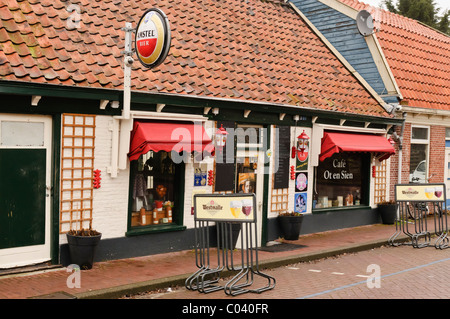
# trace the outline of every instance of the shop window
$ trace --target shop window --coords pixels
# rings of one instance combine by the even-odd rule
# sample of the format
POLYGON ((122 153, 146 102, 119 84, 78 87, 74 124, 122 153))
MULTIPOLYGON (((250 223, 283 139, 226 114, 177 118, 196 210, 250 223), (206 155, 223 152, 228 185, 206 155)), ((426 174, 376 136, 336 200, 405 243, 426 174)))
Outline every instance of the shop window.
POLYGON ((338 153, 320 162, 316 170, 316 176, 315 180, 316 184, 314 189, 315 209, 332 208, 337 208, 347 206, 353 206, 368 205, 369 180, 370 180, 369 174, 370 154, 366 153, 338 153))
POLYGON ((177 164, 172 161, 170 152, 161 151, 159 152, 150 151, 140 156, 139 159, 131 162, 131 200, 131 220, 130 224, 132 229, 146 228, 150 229, 182 224, 183 200, 183 196, 181 195, 184 191, 183 187, 184 183, 183 177, 184 169, 184 163, 177 164))
POLYGON ((428 127, 417 127, 413 126, 412 129, 411 145, 410 158, 410 172, 409 181, 413 183, 426 183, 428 178, 427 167, 428 148, 429 142, 429 131, 428 127))

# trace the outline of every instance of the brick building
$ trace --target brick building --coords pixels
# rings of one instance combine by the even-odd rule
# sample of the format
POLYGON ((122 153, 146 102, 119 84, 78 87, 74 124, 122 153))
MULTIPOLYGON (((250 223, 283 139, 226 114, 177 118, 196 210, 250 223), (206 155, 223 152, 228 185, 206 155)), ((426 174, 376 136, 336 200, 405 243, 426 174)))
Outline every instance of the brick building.
MULTIPOLYGON (((394 199, 394 184, 416 182, 446 183, 447 195, 450 191, 450 98, 450 66, 448 62, 450 58, 450 37, 419 22, 366 4, 356 0, 315 0, 297 1, 293 2, 311 22, 385 101, 392 106, 392 112, 398 118, 405 118, 404 126, 400 125, 392 127, 390 133, 395 141, 396 155, 390 158, 390 167, 387 174, 390 185, 377 200, 394 199), (357 16, 364 11, 369 14, 369 32, 363 34, 357 24, 357 16)), ((383 172, 387 169, 379 167, 383 172)))
MULTIPOLYGON (((393 154, 394 150, 387 140, 387 130, 404 122, 389 114, 387 105, 367 83, 308 22, 296 7, 283 1, 132 1, 84 1, 74 5, 63 1, 19 1, 0 2, 0 162, 0 268, 48 261, 64 264, 69 263, 66 234, 67 230, 91 227, 103 233, 96 259, 114 259, 193 248, 194 243, 193 195, 197 193, 239 193, 241 184, 248 180, 257 202, 259 245, 278 237, 276 218, 279 212, 297 210, 305 213, 304 232, 312 232, 379 222, 376 210, 371 165, 393 154), (126 98, 124 66, 125 25, 131 22, 134 28, 142 16, 152 6, 162 9, 170 22, 171 44, 168 56, 162 64, 149 70, 136 61, 132 62, 130 100, 126 98), (356 150, 340 152, 341 143, 331 140, 334 151, 324 167, 320 159, 322 137, 337 137, 337 133, 360 142, 356 150), (222 126, 235 136, 227 141, 231 162, 217 161, 217 153, 209 155, 216 130, 222 126), (310 138, 301 159, 296 151, 302 131, 310 138), (342 199, 354 191, 359 197, 343 206, 342 199), (342 183, 331 176, 345 176, 345 193, 339 193, 342 183), (178 128, 184 130, 187 142, 173 136, 178 128), (326 177, 316 184, 317 169, 322 169, 326 177), (166 210, 164 215, 153 215, 163 204, 166 210), (375 141, 381 143, 381 148, 370 148, 375 141), (182 161, 174 160, 184 150, 182 161), (291 179, 291 166, 297 176, 291 179)), ((154 16, 145 16, 148 23, 154 16)))

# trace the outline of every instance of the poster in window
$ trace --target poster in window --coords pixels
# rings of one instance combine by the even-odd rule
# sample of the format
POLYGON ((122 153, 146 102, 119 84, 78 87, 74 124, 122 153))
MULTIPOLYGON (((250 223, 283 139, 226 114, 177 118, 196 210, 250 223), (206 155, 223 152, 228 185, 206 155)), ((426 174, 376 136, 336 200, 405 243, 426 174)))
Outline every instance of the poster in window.
POLYGON ((307 170, 308 166, 309 145, 309 141, 307 140, 305 141, 304 142, 304 146, 301 146, 302 141, 297 141, 296 160, 296 171, 307 170))
POLYGON ((256 178, 255 173, 239 173, 238 176, 238 188, 237 193, 255 193, 256 189, 256 178))
POLYGON ((294 212, 299 213, 306 213, 307 209, 307 193, 296 193, 295 195, 294 212))
POLYGON ((206 184, 207 179, 207 175, 206 171, 201 170, 200 168, 196 168, 195 170, 194 177, 194 186, 205 186, 206 184))
POLYGON ((295 186, 296 192, 302 192, 307 191, 308 183, 308 174, 305 172, 299 172, 301 173, 296 173, 295 186))

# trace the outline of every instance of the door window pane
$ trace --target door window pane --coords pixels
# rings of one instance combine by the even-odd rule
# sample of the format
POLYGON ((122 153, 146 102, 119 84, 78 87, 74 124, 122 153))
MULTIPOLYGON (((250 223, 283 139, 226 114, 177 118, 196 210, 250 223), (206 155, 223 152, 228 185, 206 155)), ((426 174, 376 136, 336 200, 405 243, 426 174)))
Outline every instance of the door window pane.
POLYGON ((8 121, 1 121, 1 146, 44 146, 44 123, 40 122, 30 122, 8 121))

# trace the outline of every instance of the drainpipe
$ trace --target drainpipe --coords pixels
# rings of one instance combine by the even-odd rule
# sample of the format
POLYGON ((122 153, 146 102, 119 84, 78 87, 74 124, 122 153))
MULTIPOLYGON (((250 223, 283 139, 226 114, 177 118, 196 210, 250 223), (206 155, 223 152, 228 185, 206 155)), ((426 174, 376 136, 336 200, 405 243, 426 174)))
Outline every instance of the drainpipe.
POLYGON ((406 112, 402 113, 403 120, 401 128, 400 136, 398 137, 399 145, 399 151, 398 170, 398 184, 401 184, 402 182, 402 157, 403 141, 403 137, 405 124, 406 116, 406 112))

